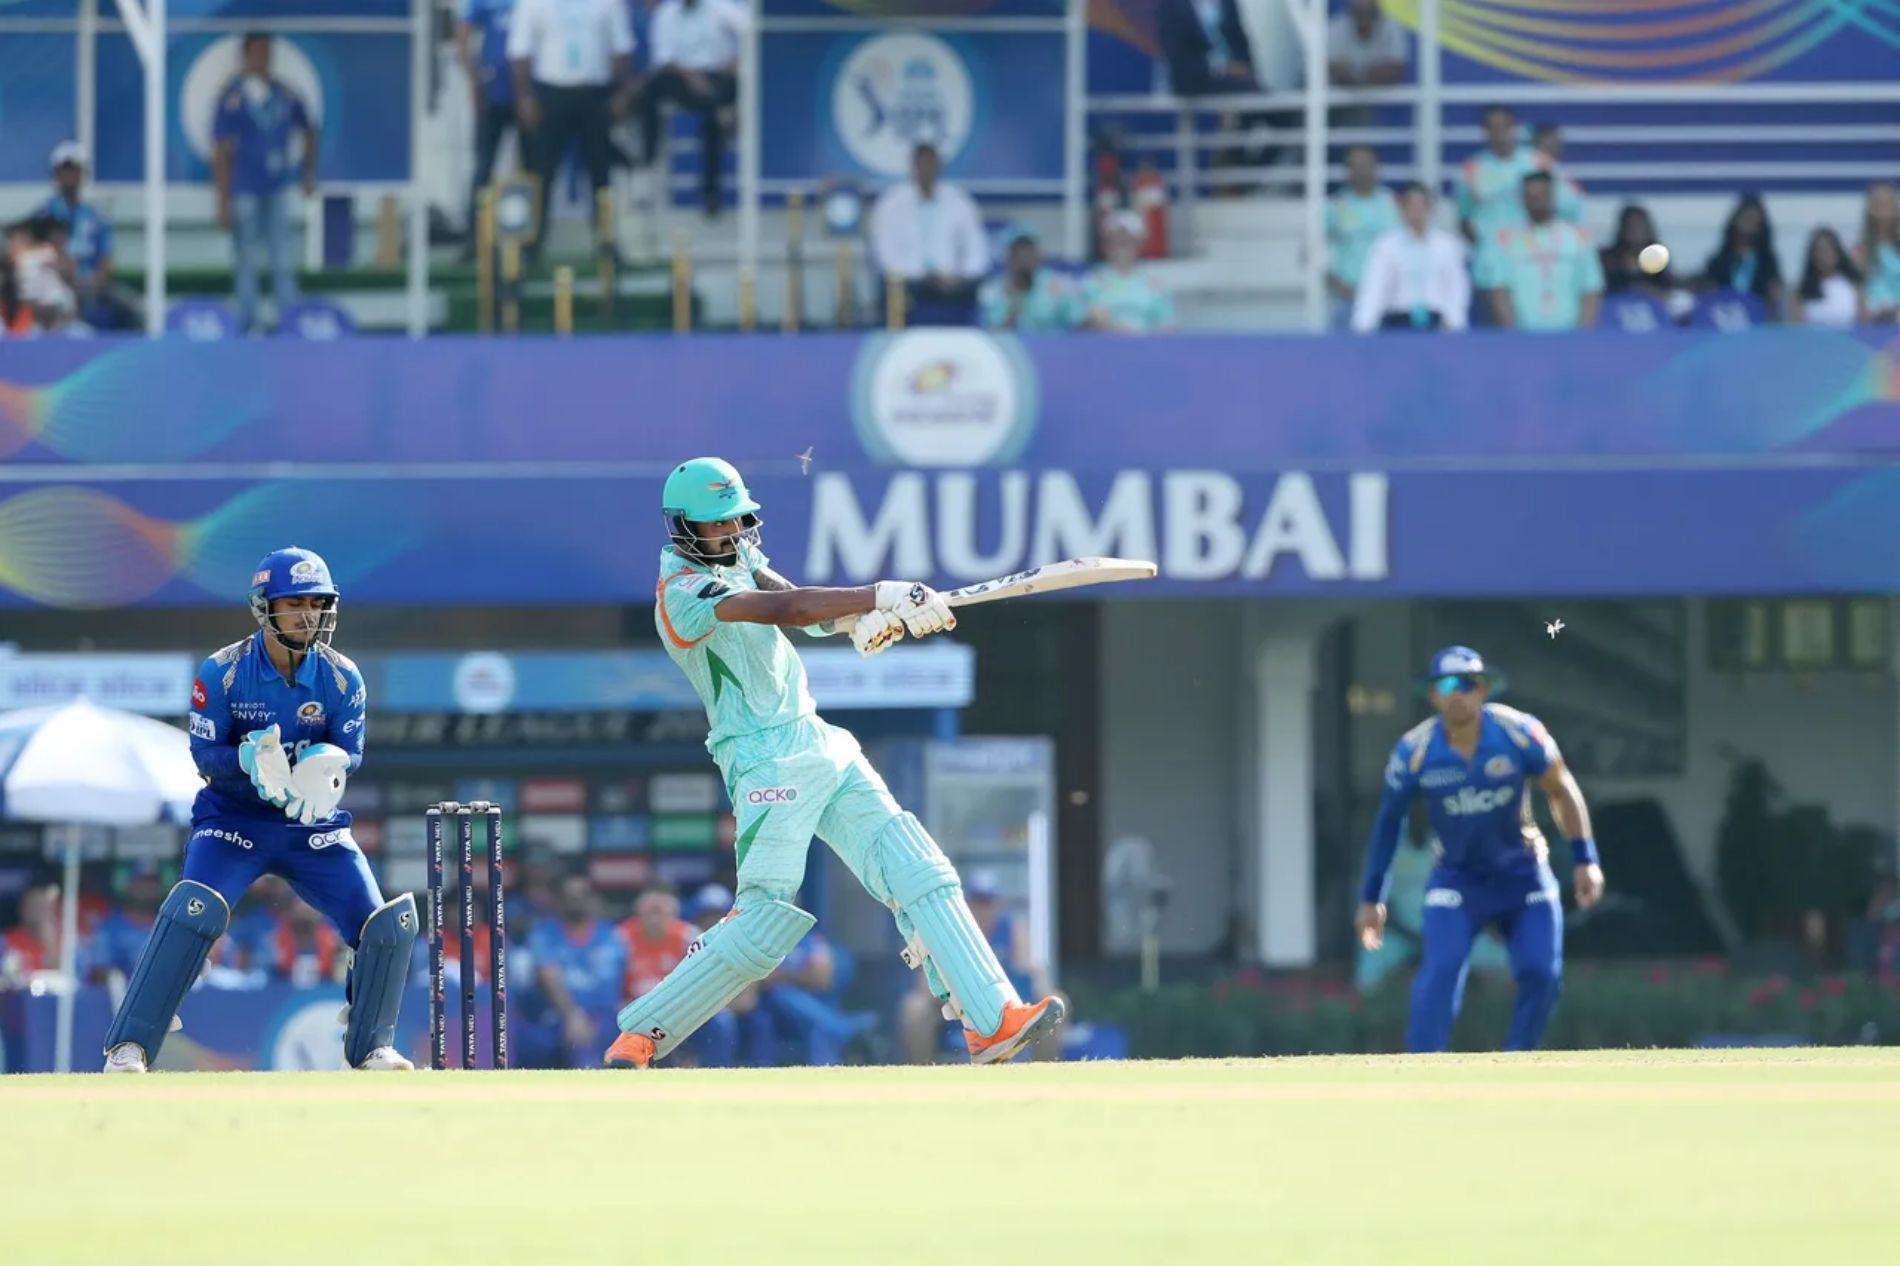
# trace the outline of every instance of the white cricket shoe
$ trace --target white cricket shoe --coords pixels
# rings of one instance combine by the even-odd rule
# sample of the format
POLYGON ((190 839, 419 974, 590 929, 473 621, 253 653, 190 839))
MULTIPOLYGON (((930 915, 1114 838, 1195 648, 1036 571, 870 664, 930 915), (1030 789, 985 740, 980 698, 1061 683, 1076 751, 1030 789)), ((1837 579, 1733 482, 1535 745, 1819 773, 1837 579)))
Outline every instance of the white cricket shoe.
POLYGON ((143 1074, 149 1071, 145 1053, 136 1043, 122 1042, 107 1053, 106 1061, 103 1069, 104 1073, 126 1073, 143 1074))
POLYGON ((372 1050, 356 1068, 363 1071, 414 1071, 414 1064, 391 1046, 382 1046, 372 1050))

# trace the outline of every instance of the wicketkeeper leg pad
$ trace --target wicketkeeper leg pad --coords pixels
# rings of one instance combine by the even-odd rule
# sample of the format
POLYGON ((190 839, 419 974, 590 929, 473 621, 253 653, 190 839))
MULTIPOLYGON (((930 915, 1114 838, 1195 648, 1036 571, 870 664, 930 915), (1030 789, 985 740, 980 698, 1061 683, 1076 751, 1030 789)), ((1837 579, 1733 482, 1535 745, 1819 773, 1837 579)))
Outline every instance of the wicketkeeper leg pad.
POLYGON ((420 923, 413 896, 407 893, 377 908, 363 924, 350 977, 350 1006, 344 1041, 344 1053, 349 1066, 355 1069, 378 1047, 393 1046, 406 975, 420 923))
POLYGON ((197 978, 212 947, 228 926, 231 911, 221 893, 193 880, 181 880, 161 905, 152 931, 140 955, 119 1008, 109 1028, 104 1048, 107 1052, 124 1042, 134 1042, 145 1051, 148 1063, 155 1063, 159 1049, 185 996, 197 978))
POLYGON ((742 892, 739 907, 693 942, 686 956, 656 987, 617 1013, 620 1031, 643 1033, 655 1042, 655 1058, 664 1058, 751 984, 770 975, 817 921, 810 913, 782 900, 749 901, 742 892))

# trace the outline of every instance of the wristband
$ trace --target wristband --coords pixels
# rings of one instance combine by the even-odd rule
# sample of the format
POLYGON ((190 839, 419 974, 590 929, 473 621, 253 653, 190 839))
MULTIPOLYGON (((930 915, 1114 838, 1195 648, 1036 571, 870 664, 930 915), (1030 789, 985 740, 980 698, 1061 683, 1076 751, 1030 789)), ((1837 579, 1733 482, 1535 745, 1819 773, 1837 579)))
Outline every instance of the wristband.
POLYGON ((1594 841, 1587 836, 1569 841, 1574 865, 1580 866, 1600 864, 1600 857, 1594 841))

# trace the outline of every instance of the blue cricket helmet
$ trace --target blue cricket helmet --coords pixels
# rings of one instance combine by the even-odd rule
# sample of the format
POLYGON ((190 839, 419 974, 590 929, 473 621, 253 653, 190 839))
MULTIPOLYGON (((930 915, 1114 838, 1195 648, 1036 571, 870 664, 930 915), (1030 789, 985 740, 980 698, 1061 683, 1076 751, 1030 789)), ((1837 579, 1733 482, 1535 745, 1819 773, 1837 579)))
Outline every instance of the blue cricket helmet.
POLYGON ((1441 649, 1431 657, 1423 684, 1428 691, 1435 682, 1443 678, 1456 676, 1475 677, 1484 681, 1494 695, 1501 691, 1505 683, 1504 673, 1488 666, 1480 652, 1468 646, 1456 645, 1441 649))
MULTIPOLYGON (((316 596, 328 599, 315 641, 328 645, 335 632, 339 594, 325 560, 313 551, 297 547, 289 547, 269 553, 254 569, 247 597, 249 609, 261 627, 282 642, 282 634, 271 624, 269 608, 272 600, 300 596, 316 596)), ((304 650, 309 648, 285 642, 291 650, 304 650)))

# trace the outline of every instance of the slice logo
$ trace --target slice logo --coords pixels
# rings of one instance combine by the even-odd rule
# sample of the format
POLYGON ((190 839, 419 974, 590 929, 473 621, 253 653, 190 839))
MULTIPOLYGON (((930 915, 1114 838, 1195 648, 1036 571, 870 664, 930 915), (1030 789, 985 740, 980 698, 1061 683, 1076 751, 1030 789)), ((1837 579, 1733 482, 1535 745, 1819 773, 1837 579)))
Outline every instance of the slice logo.
POLYGON ((1518 793, 1515 788, 1498 788, 1484 792, 1468 786, 1463 788, 1455 795, 1442 798, 1442 806, 1447 813, 1456 817, 1477 815, 1490 812, 1510 804, 1516 799, 1518 793))

